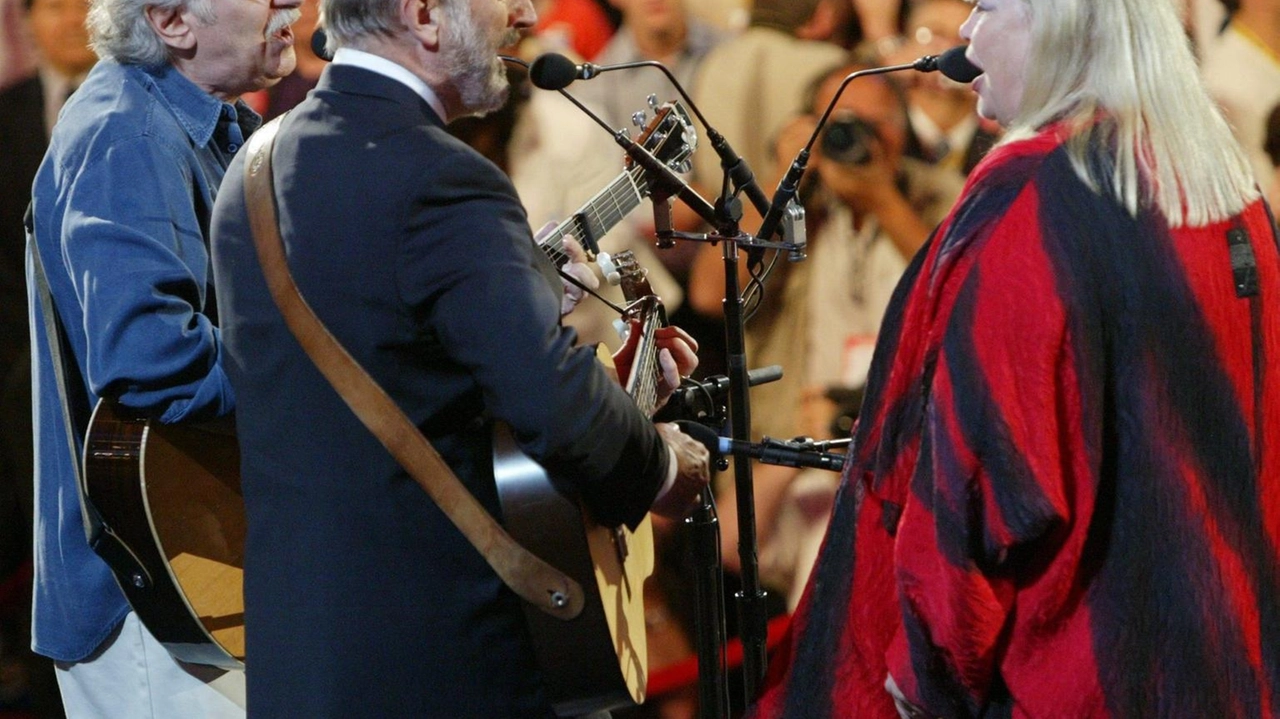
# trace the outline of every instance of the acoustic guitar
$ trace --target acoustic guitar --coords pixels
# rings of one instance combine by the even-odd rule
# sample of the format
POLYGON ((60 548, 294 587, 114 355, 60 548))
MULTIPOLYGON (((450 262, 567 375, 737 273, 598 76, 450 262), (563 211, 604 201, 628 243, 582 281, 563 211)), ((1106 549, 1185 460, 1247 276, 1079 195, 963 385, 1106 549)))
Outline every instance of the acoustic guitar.
MULTIPOLYGON (((183 661, 232 669, 244 668, 243 560, 246 526, 240 483, 238 446, 231 425, 165 425, 108 401, 99 401, 87 429, 83 457, 85 510, 100 521, 92 541, 95 551, 104 558, 140 620, 173 656, 183 661)), ((627 169, 540 242, 541 249, 559 266, 568 260, 561 243, 571 233, 588 249, 652 191, 645 171, 628 163, 627 169)), ((671 102, 659 108, 637 141, 672 169, 683 172, 697 140, 686 110, 671 102)))
MULTIPOLYGON (((644 614, 644 580, 654 572, 655 557, 651 518, 646 516, 633 533, 625 527, 606 527, 595 522, 576 494, 520 451, 508 430, 500 425, 495 439, 494 472, 506 529, 522 546, 575 579, 586 592, 586 605, 580 616, 565 622, 525 605, 525 614, 555 712, 565 717, 642 703, 648 678, 646 632, 644 614)), ((656 410, 659 370, 654 333, 665 321, 662 305, 652 293, 630 250, 615 255, 625 297, 630 301, 627 319, 632 320, 632 331, 640 333, 633 364, 625 388, 642 412, 651 417, 656 410)))
POLYGON ((243 561, 246 524, 240 486, 239 451, 231 425, 165 425, 132 413, 115 403, 101 400, 92 415, 83 454, 86 505, 102 519, 102 529, 92 541, 95 550, 106 559, 131 606, 151 633, 179 660, 234 669, 244 667, 243 561))

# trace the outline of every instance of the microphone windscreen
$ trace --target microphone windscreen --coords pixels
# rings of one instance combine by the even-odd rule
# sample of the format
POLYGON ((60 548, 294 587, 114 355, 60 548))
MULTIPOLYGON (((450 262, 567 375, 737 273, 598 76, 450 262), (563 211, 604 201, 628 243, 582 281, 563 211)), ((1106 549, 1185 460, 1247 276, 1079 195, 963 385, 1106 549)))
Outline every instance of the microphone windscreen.
POLYGON ((312 52, 319 58, 330 62, 334 57, 326 50, 327 36, 322 27, 316 27, 312 35, 310 44, 312 52))
POLYGON ((546 90, 560 90, 569 86, 577 77, 577 67, 574 62, 567 57, 557 53, 545 53, 536 58, 530 66, 529 73, 530 80, 535 87, 546 90))
POLYGON ((943 75, 952 80, 961 83, 970 83, 984 72, 966 59, 965 54, 967 47, 962 45, 950 49, 940 55, 937 62, 938 69, 943 75))
POLYGON ((680 420, 676 423, 683 433, 707 447, 709 452, 713 458, 721 455, 722 451, 720 447, 720 437, 710 428, 697 422, 689 420, 680 420))

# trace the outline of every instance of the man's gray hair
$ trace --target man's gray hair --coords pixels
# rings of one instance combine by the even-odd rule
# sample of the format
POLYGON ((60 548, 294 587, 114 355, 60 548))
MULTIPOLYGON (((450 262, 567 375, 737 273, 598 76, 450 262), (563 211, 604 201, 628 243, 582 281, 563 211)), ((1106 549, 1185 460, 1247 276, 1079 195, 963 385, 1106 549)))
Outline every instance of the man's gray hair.
MULTIPOLYGON (((321 22, 327 35, 326 50, 330 53, 341 47, 361 48, 363 38, 372 36, 393 37, 406 29, 399 16, 400 3, 396 0, 321 0, 321 22)), ((441 0, 440 5, 448 5, 445 1, 441 0)))
POLYGON ((157 33, 148 19, 146 11, 149 6, 167 9, 189 8, 201 21, 214 22, 215 14, 210 0, 92 0, 86 22, 92 49, 102 58, 112 59, 121 63, 154 66, 162 65, 170 61, 169 49, 157 33))

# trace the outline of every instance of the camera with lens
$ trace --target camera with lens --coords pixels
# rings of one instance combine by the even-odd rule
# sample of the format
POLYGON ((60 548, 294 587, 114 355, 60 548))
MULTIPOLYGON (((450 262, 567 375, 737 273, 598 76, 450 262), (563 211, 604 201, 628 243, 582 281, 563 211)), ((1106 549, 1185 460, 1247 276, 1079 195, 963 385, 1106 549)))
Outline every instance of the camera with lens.
POLYGON ((869 164, 872 159, 872 146, 879 140, 874 126, 852 113, 846 112, 831 117, 820 140, 820 148, 824 157, 843 164, 856 166, 869 164))

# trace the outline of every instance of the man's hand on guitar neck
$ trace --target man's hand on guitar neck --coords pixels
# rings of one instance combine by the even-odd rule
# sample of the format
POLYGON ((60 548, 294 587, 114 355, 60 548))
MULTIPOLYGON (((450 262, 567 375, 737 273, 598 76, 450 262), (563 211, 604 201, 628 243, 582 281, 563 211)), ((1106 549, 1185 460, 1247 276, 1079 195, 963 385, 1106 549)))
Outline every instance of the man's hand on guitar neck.
MULTIPOLYGON (((586 251, 578 241, 569 235, 563 239, 563 250, 569 260, 560 270, 570 275, 592 290, 598 289, 600 285, 599 279, 589 265, 586 251)), ((560 315, 564 317, 572 312, 584 297, 586 293, 582 288, 562 278, 564 289, 560 315)), ((559 224, 555 222, 549 222, 535 233, 535 242, 541 243, 559 224)))
MULTIPOLYGON (((658 351, 658 359, 661 377, 657 385, 657 401, 655 409, 660 409, 680 385, 681 378, 691 375, 698 365, 697 351, 698 343, 692 336, 678 327, 671 325, 656 329, 654 338, 658 351)), ((632 330, 622 346, 612 357, 621 383, 625 385, 630 375, 640 334, 632 330)))
POLYGON ((669 519, 681 519, 692 510, 699 495, 710 482, 710 454, 705 445, 682 432, 674 423, 660 423, 656 426, 668 448, 671 459, 667 481, 659 492, 651 508, 652 512, 669 519))

